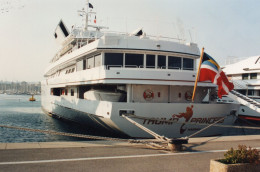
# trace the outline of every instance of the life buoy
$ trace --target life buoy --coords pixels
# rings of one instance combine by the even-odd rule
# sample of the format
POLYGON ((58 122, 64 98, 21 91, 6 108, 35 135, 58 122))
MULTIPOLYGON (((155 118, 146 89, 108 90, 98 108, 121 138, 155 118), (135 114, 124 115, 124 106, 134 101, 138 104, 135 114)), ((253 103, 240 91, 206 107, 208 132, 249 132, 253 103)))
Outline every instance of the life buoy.
POLYGON ((154 92, 152 90, 148 89, 144 91, 143 96, 145 100, 152 100, 154 97, 154 92))
POLYGON ((185 98, 188 102, 189 101, 192 99, 192 93, 190 91, 186 91, 188 92, 185 92, 185 98))

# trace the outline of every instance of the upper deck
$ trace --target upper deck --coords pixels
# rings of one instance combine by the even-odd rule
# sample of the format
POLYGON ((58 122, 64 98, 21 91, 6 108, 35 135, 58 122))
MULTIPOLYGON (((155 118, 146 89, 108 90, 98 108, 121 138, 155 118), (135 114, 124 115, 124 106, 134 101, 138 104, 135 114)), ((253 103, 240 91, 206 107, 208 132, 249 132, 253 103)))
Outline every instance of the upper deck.
POLYGON ((130 35, 114 34, 108 33, 110 34, 105 34, 100 38, 93 41, 65 54, 57 60, 52 62, 46 71, 45 76, 49 81, 53 78, 53 83, 68 84, 68 82, 73 83, 93 80, 101 82, 105 78, 110 78, 110 82, 115 82, 115 80, 111 81, 111 78, 114 78, 121 82, 125 82, 131 78, 136 82, 141 80, 166 81, 168 82, 173 80, 182 81, 194 82, 196 71, 196 59, 199 58, 199 50, 196 44, 191 43, 187 44, 171 41, 168 38, 156 39, 151 38, 144 35, 138 36, 130 35))
MULTIPOLYGON (((105 34, 100 38, 79 48, 78 49, 66 54, 61 58, 51 64, 46 71, 45 76, 49 84, 57 85, 58 86, 103 83, 122 84, 133 83, 137 84, 180 85, 193 85, 195 80, 196 72, 196 59, 199 58, 199 50, 196 44, 184 44, 167 40, 152 39, 147 37, 119 35, 113 34, 105 34)), ((209 82, 203 85, 212 86, 209 82)))

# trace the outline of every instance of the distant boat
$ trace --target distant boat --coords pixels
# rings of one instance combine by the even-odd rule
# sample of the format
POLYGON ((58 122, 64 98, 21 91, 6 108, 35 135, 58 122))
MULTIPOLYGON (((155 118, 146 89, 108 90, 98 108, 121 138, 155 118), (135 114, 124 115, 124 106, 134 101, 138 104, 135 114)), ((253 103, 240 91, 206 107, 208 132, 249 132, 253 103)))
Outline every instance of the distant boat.
POLYGON ((36 100, 32 94, 32 97, 29 98, 29 101, 36 101, 36 100))

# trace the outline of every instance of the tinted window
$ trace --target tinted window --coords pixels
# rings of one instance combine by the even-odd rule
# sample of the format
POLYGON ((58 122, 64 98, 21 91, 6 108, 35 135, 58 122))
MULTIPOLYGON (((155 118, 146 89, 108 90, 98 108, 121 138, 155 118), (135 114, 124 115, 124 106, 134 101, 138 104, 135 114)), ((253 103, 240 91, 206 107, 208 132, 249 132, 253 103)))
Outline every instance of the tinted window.
POLYGON ((86 70, 87 67, 86 60, 85 58, 83 61, 83 70, 86 70))
POLYGON ((155 68, 155 55, 146 55, 146 68, 155 68))
POLYGON ((121 53, 105 53, 105 65, 114 66, 121 66, 119 67, 123 66, 123 54, 121 53))
POLYGON ((254 90, 248 90, 248 95, 253 96, 254 94, 254 90))
POLYGON ((248 91, 244 90, 237 90, 238 92, 244 95, 246 95, 246 92, 248 91))
POLYGON ((250 73, 250 79, 257 79, 257 73, 250 73))
POLYGON ((242 74, 242 80, 248 80, 248 74, 242 74))
POLYGON ((179 57, 177 57, 169 56, 168 59, 168 69, 181 69, 182 64, 181 66, 181 60, 183 60, 179 57))
POLYGON ((158 65, 157 63, 158 68, 162 68, 165 69, 166 67, 166 56, 158 55, 158 65))
POLYGON ((193 59, 183 58, 183 69, 186 70, 193 70, 194 68, 194 60, 193 59))
POLYGON ((144 55, 142 54, 125 54, 125 67, 143 67, 143 65, 144 55))

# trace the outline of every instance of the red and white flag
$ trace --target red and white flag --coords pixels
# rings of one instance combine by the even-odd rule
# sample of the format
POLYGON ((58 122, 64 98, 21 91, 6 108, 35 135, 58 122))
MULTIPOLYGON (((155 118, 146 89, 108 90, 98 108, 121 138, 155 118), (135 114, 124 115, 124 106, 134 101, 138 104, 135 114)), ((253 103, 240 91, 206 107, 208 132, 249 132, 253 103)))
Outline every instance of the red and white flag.
POLYGON ((218 85, 218 97, 221 98, 222 98, 223 95, 227 95, 234 87, 233 83, 230 82, 225 74, 221 69, 217 62, 210 56, 206 53, 205 54, 204 52, 203 57, 200 70, 199 81, 210 81, 215 84, 218 85))

